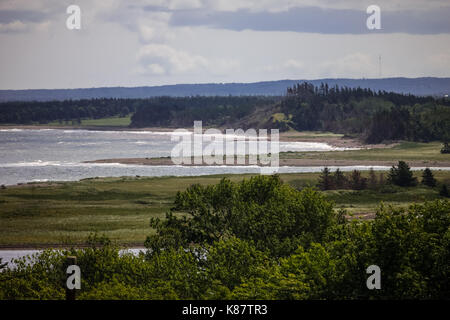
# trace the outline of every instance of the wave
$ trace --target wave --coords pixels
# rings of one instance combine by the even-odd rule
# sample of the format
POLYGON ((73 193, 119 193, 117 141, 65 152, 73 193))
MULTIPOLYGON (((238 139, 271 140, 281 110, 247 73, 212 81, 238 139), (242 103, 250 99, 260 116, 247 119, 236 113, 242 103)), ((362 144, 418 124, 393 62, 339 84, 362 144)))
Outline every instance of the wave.
POLYGON ((13 128, 15 129, 0 129, 0 132, 21 132, 25 130, 26 129, 19 129, 13 128))
POLYGON ((281 152, 292 151, 308 152, 315 151, 338 151, 355 150, 359 150, 363 148, 355 147, 335 147, 323 142, 303 142, 300 141, 296 142, 279 142, 281 152))
MULTIPOLYGON (((44 128, 42 129, 0 129, 0 131, 11 132, 17 132, 26 131, 30 132, 49 131, 54 131, 66 133, 103 133, 126 134, 149 135, 190 135, 195 134, 191 131, 176 131, 180 129, 175 129, 172 131, 162 131, 140 130, 98 130, 76 129, 58 129, 44 128)), ((204 133, 201 135, 208 137, 222 137, 228 139, 241 139, 239 138, 256 139, 264 140, 268 137, 255 137, 237 134, 229 134, 223 133, 219 134, 209 133, 204 133)), ((270 134, 267 135, 270 136, 270 134)))
POLYGON ((0 168, 26 167, 43 167, 47 166, 68 167, 131 167, 143 167, 140 165, 131 164, 113 163, 92 163, 74 162, 52 161, 46 161, 38 160, 36 161, 26 162, 8 163, 0 164, 0 168))

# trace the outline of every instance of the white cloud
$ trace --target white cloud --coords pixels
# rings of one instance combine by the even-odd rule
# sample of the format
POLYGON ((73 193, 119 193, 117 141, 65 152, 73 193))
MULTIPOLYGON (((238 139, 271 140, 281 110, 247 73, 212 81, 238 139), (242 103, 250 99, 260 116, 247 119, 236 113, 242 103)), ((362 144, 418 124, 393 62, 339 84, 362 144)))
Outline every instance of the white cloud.
POLYGON ((27 32, 31 30, 35 30, 39 32, 46 31, 47 31, 51 24, 51 22, 50 21, 46 21, 38 23, 25 22, 25 23, 19 20, 16 20, 9 23, 0 24, 0 33, 20 33, 27 32))
POLYGON ((303 69, 304 67, 304 63, 300 61, 293 59, 289 59, 289 60, 285 62, 283 66, 284 68, 293 69, 303 69))
POLYGON ((305 65, 303 61, 296 59, 289 59, 284 62, 280 64, 275 64, 264 66, 263 70, 267 72, 284 73, 288 77, 292 74, 296 74, 301 71, 305 71, 305 65))
POLYGON ((239 68, 238 60, 214 58, 208 59, 203 56, 190 53, 182 50, 178 50, 166 44, 158 44, 148 44, 142 47, 139 51, 137 57, 140 66, 138 69, 138 74, 159 75, 164 74, 168 75, 193 74, 202 74, 219 75, 224 73, 228 73, 239 68))
POLYGON ((15 20, 15 21, 8 23, 4 24, 0 24, 0 32, 22 32, 27 30, 27 25, 22 22, 18 20, 15 20))
POLYGON ((345 77, 350 74, 354 77, 358 78, 369 77, 376 77, 379 75, 377 73, 378 67, 376 58, 367 54, 357 52, 335 59, 326 61, 318 65, 317 70, 321 70, 322 74, 331 77, 345 77))
POLYGON ((203 4, 201 0, 170 0, 172 1, 168 1, 168 8, 172 10, 195 9, 202 8, 203 4))
MULTIPOLYGON (((285 10, 290 7, 315 5, 326 8, 364 8, 365 3, 358 0, 334 1, 330 0, 306 1, 288 0, 196 0, 192 1, 150 0, 138 0, 131 2, 120 0, 78 0, 74 2, 69 0, 0 0, 0 10, 16 10, 17 17, 5 13, 0 21, 0 68, 5 76, 0 79, 0 88, 41 88, 107 86, 120 85, 124 86, 211 82, 246 82, 282 79, 314 79, 326 77, 378 77, 378 54, 383 55, 383 76, 450 76, 450 34, 408 35, 398 33, 354 35, 315 34, 306 32, 233 30, 194 26, 177 27, 170 24, 172 16, 177 15, 170 10, 184 10, 207 14, 215 10, 230 10, 268 11, 285 10), (82 31, 69 31, 65 28, 66 6, 73 3, 80 5, 82 12, 82 31)), ((390 5, 387 0, 379 0, 383 11, 385 4, 398 10, 403 9, 435 8, 449 1, 393 0, 390 5)))
POLYGON ((138 54, 138 60, 141 64, 152 67, 146 69, 151 73, 156 73, 153 71, 157 70, 157 74, 161 74, 163 69, 165 73, 172 74, 176 74, 183 73, 201 68, 206 68, 209 66, 209 62, 203 56, 190 54, 184 51, 177 50, 165 44, 148 44, 141 48, 138 54))
POLYGON ((149 64, 147 67, 148 71, 152 74, 159 75, 165 74, 166 72, 164 68, 161 65, 157 64, 149 64))
MULTIPOLYGON (((276 12, 285 11, 291 8, 298 7, 305 7, 312 6, 324 8, 347 9, 365 9, 368 5, 375 4, 373 0, 285 0, 194 0, 190 1, 176 0, 164 1, 162 5, 170 9, 180 9, 173 3, 185 2, 191 4, 183 8, 202 8, 214 10, 229 11, 245 10, 254 11, 265 11, 276 12)), ((375 3, 385 10, 405 10, 409 9, 414 10, 435 9, 444 6, 448 6, 448 0, 433 0, 429 1, 417 0, 377 0, 375 3)))
POLYGON ((168 24, 170 17, 170 13, 162 12, 149 12, 145 16, 139 17, 136 21, 136 27, 139 33, 140 40, 144 43, 155 42, 163 43, 174 38, 174 31, 170 28, 168 24))

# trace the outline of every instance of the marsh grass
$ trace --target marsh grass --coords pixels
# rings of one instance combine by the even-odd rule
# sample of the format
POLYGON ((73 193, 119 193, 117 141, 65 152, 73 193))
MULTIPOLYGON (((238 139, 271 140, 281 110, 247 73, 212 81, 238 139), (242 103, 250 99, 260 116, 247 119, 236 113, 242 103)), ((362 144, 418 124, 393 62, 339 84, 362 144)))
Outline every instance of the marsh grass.
MULTIPOLYGON (((75 182, 35 183, 9 187, 0 190, 0 246, 16 247, 82 244, 91 232, 104 234, 117 243, 130 246, 142 245, 147 235, 155 232, 149 226, 150 217, 163 217, 170 208, 177 193, 196 183, 205 185, 218 183, 225 176, 235 182, 252 175, 213 175, 196 177, 134 177, 85 179, 75 182)), ((412 188, 393 187, 388 190, 383 189, 355 191, 351 190, 341 190, 325 191, 326 196, 335 203, 336 209, 344 208, 356 216, 359 214, 374 213, 380 202, 405 207, 411 204, 439 198, 438 188, 433 189, 427 187, 420 186, 412 188)), ((283 180, 298 189, 316 185, 319 173, 280 174, 283 180)), ((450 182, 450 173, 445 171, 433 171, 438 183, 450 182)), ((416 177, 420 176, 422 172, 415 172, 416 177)), ((367 177, 367 171, 362 174, 367 177)))

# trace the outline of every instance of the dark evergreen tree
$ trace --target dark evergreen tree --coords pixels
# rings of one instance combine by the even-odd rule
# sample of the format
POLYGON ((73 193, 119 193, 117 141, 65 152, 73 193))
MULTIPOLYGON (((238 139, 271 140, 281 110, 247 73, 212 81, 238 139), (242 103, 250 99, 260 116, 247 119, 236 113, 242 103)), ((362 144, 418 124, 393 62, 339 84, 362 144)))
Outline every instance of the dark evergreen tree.
POLYGON ((416 186, 417 184, 417 178, 413 177, 413 173, 407 163, 403 161, 399 161, 397 167, 393 166, 390 170, 388 181, 393 184, 404 187, 412 186, 416 186))
POLYGON ((368 182, 369 188, 373 189, 377 188, 378 184, 377 178, 374 170, 372 169, 374 168, 370 168, 369 173, 369 177, 368 182))
POLYGON ((442 184, 441 189, 440 187, 440 192, 439 194, 444 197, 450 197, 450 194, 448 188, 446 184, 442 184))
POLYGON ((333 189, 333 178, 328 167, 325 167, 322 171, 320 176, 319 177, 319 188, 322 190, 328 190, 333 189))
POLYGON ((356 190, 362 190, 366 188, 367 186, 367 179, 363 177, 362 176, 360 171, 358 170, 353 170, 350 176, 349 183, 351 189, 356 190))
POLYGON ((435 187, 437 183, 436 180, 433 175, 432 171, 428 168, 426 168, 423 173, 422 175, 422 179, 421 183, 424 185, 431 187, 435 187))
POLYGON ((337 189, 344 189, 347 185, 347 179, 341 170, 339 168, 335 171, 333 179, 334 181, 334 187, 337 189))

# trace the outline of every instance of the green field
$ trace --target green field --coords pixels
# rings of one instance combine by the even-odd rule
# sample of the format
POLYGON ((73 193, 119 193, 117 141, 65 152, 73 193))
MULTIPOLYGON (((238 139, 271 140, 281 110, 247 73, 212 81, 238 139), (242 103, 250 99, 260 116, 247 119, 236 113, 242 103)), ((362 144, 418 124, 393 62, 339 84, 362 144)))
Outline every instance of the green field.
POLYGON ((309 159, 334 160, 358 160, 363 161, 367 160, 374 161, 396 161, 400 160, 409 161, 424 161, 430 164, 430 167, 435 161, 444 162, 449 162, 450 166, 450 154, 441 154, 442 143, 438 142, 421 143, 417 142, 403 142, 391 148, 366 149, 360 150, 337 151, 329 152, 292 152, 280 153, 280 159, 286 159, 290 158, 309 159))
POLYGON ((332 138, 340 138, 344 137, 344 134, 339 134, 326 131, 302 131, 300 132, 293 130, 286 132, 285 137, 287 138, 300 139, 298 138, 307 139, 313 139, 332 138), (288 134, 292 133, 292 135, 288 134))
MULTIPOLYGON (((165 212, 170 208, 177 191, 183 190, 193 183, 208 184, 217 183, 224 175, 198 177, 107 178, 87 179, 77 182, 58 182, 43 184, 30 184, 0 189, 0 246, 41 246, 54 244, 65 245, 82 243, 90 233, 95 232, 104 234, 123 245, 142 245, 147 235, 153 232, 148 225, 151 217, 163 217, 165 212)), ((365 190, 361 191, 341 190, 326 191, 327 197, 336 203, 336 209, 344 208, 356 216, 368 214, 372 216, 381 201, 398 206, 406 206, 412 203, 439 198, 438 190, 420 186, 413 188, 405 188, 393 187, 378 191, 365 190)), ((281 178, 295 188, 299 188, 317 184, 318 173, 300 173, 298 174, 282 174, 281 178)), ((450 172, 435 171, 435 176, 439 182, 450 183, 450 172)), ((245 175, 227 175, 232 181, 242 180, 245 175)), ((414 173, 419 176, 420 172, 414 173)))
POLYGON ((97 119, 82 119, 80 125, 75 122, 69 121, 65 122, 61 122, 55 121, 44 125, 47 126, 62 126, 66 125, 69 126, 92 127, 98 126, 99 127, 128 127, 131 122, 131 115, 124 117, 112 117, 97 119))

